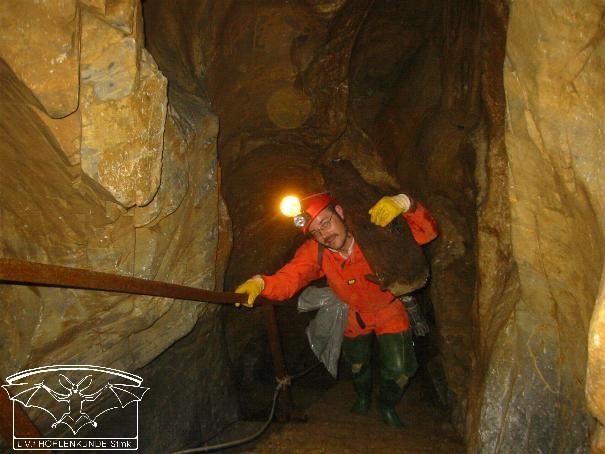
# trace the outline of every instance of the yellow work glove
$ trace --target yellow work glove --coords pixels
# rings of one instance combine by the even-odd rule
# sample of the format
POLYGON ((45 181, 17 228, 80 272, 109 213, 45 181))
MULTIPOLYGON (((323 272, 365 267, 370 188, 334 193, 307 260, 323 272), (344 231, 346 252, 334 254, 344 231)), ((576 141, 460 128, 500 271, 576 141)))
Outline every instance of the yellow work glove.
POLYGON ((384 227, 399 215, 409 210, 412 205, 412 201, 406 194, 400 194, 395 196, 386 196, 380 199, 369 211, 371 218, 371 222, 382 227, 384 227))
MULTIPOLYGON (((247 280, 236 288, 235 293, 248 294, 248 302, 243 306, 249 307, 253 307, 254 301, 260 294, 264 288, 264 281, 261 277, 257 275, 247 280)), ((241 305, 237 302, 234 306, 238 307, 241 305)))

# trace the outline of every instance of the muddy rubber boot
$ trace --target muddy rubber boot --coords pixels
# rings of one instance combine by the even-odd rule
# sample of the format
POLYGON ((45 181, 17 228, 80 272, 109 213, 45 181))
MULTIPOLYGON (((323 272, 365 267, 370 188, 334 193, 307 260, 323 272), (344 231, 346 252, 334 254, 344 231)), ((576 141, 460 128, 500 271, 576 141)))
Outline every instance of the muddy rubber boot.
POLYGON ((402 397, 404 388, 408 381, 408 378, 417 370, 417 364, 413 348, 411 335, 408 331, 403 333, 389 334, 378 336, 378 342, 380 350, 381 373, 378 410, 385 424, 394 427, 404 427, 400 419, 395 410, 395 406, 402 397))
POLYGON ((361 415, 367 416, 371 401, 372 379, 370 357, 371 359, 372 334, 353 338, 345 337, 343 340, 343 351, 347 360, 351 366, 353 386, 357 395, 357 398, 351 409, 351 412, 361 415))
POLYGON ((379 413, 384 423, 393 427, 404 427, 404 426, 394 408, 396 403, 398 402, 402 395, 403 388, 398 386, 397 383, 391 380, 385 380, 381 379, 379 401, 378 407, 379 413))

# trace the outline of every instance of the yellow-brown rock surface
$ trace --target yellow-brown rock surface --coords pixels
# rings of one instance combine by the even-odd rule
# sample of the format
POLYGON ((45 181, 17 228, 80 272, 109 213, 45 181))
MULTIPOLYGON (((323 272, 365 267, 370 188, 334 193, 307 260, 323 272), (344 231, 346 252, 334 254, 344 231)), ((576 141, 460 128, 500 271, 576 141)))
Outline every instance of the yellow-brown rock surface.
POLYGON ((7 0, 0 3, 0 55, 35 96, 46 113, 53 118, 63 117, 75 111, 78 106, 79 83, 80 33, 79 7, 76 0, 51 0, 47 1, 25 0, 7 0))
MULTIPOLYGON (((471 452, 587 452, 591 434, 594 452, 605 452, 605 316, 602 275, 605 252, 603 166, 605 102, 602 3, 567 0, 554 6, 542 0, 519 3, 505 0, 409 3, 388 1, 309 0, 297 2, 258 2, 198 0, 145 0, 145 25, 150 55, 144 47, 141 4, 138 0, 6 1, 0 4, 0 256, 80 267, 209 288, 219 287, 225 273, 228 289, 256 272, 272 272, 289 258, 301 237, 277 211, 278 198, 287 191, 315 192, 324 186, 316 174, 317 160, 343 156, 353 161, 366 180, 394 191, 397 185, 422 200, 439 220, 441 236, 426 249, 433 275, 428 293, 435 318, 434 342, 440 353, 430 361, 444 366, 445 404, 451 404, 457 431, 466 433, 471 452), (219 118, 222 183, 216 160, 219 118), (166 81, 154 61, 170 81, 169 105, 166 81)), ((218 323, 213 310, 202 304, 72 290, 2 285, 0 375, 54 362, 92 363, 128 369, 144 366, 202 320, 182 345, 185 356, 162 355, 157 362, 163 390, 173 386, 165 368, 213 396, 211 415, 233 394, 221 382, 239 366, 249 340, 260 333, 259 312, 231 312, 218 323), (201 380, 186 364, 202 367, 223 361, 201 380), (196 362, 171 360, 196 357, 196 362)), ((192 422, 207 399, 191 400, 189 389, 178 405, 190 405, 185 417, 192 422)), ((169 411, 155 419, 158 434, 169 411)), ((167 409, 169 399, 156 398, 155 405, 167 409)))
POLYGON ((587 435, 592 429, 591 417, 586 411, 585 385, 589 404, 595 415, 603 419, 604 384, 600 363, 605 360, 596 342, 601 331, 600 308, 597 304, 589 338, 589 326, 601 276, 604 255, 603 166, 605 139, 602 130, 602 120, 605 116, 604 45, 602 30, 603 5, 587 2, 561 2, 554 10, 548 2, 535 1, 522 4, 511 2, 504 68, 504 83, 506 94, 506 187, 495 179, 488 182, 487 192, 499 191, 510 207, 510 215, 498 211, 501 200, 486 200, 482 212, 493 217, 482 217, 479 224, 482 256, 494 256, 487 248, 502 248, 489 239, 510 242, 510 250, 500 250, 500 265, 481 269, 479 295, 490 298, 478 301, 482 360, 487 357, 477 444, 473 448, 483 452, 530 452, 534 450, 569 452, 588 449, 587 435), (496 233, 509 222, 510 230, 499 237, 496 233), (489 229, 498 217, 503 224, 489 229), (586 384, 587 354, 590 358, 586 384))
POLYGON ((166 80, 157 68, 152 58, 136 39, 136 35, 125 33, 92 13, 84 12, 82 16, 81 101, 82 123, 81 165, 84 172, 104 188, 124 207, 148 204, 156 192, 160 181, 164 122, 166 111, 166 80))
MULTIPOLYGON (((4 2, 0 8, 2 20, 13 24, 3 28, 0 37, 0 131, 0 256, 166 281, 209 289, 214 289, 219 210, 218 177, 216 155, 217 118, 202 103, 188 113, 186 125, 181 116, 182 103, 172 107, 166 121, 166 81, 143 46, 139 2, 116 2, 44 2, 44 17, 51 26, 49 32, 76 38, 74 30, 83 30, 81 46, 78 37, 72 43, 75 77, 41 74, 37 65, 45 65, 60 41, 34 30, 33 22, 43 6, 31 6, 24 15, 25 2, 4 2), (38 46, 27 53, 23 48, 7 51, 18 40, 38 46), (44 110, 55 116, 70 116, 60 119, 51 119, 44 110), (53 95, 46 99, 43 88, 53 95), (79 110, 75 101, 80 92, 79 110)), ((53 288, 4 285, 0 287, 1 310, 0 325, 0 377, 30 367, 54 364, 93 364, 131 370, 142 367, 191 330, 202 314, 213 314, 214 306, 168 299, 53 288)))
MULTIPOLYGON (((597 425, 592 438, 592 448, 594 453, 605 453, 605 349, 603 340, 605 335, 605 280, 602 279, 600 288, 590 325, 588 341, 588 360, 586 382, 586 395, 588 407, 597 420, 597 425)), ((605 266, 602 272, 605 273, 605 266)))

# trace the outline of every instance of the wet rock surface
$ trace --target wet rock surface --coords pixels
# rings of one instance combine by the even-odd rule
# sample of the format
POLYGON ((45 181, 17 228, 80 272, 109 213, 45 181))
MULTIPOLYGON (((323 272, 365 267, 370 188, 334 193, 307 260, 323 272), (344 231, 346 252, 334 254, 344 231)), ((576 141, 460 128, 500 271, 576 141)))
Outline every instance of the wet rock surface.
MULTIPOLYGON (((0 63, 0 127, 4 138, 0 143, 0 253, 3 257, 89 269, 212 289, 216 288, 215 265, 229 250, 224 250, 217 257, 219 205, 216 151, 217 119, 206 103, 178 97, 166 114, 166 81, 143 46, 139 2, 124 2, 107 5, 98 1, 93 5, 76 3, 74 45, 77 51, 76 83, 80 74, 82 83, 70 88, 72 78, 64 76, 61 85, 80 94, 80 105, 58 111, 58 106, 72 105, 71 91, 51 90, 55 98, 47 98, 11 58, 11 52, 2 51, 0 63), (133 204, 148 204, 134 209, 133 204), (104 152, 91 154, 93 148, 104 152)), ((2 301, 0 371, 2 378, 23 369, 55 364, 91 364, 132 371, 143 367, 194 328, 199 318, 214 320, 214 309, 201 303, 78 290, 4 285, 0 287, 2 301)), ((183 377, 182 389, 166 386, 166 369, 158 367, 154 377, 165 398, 189 393, 212 410, 217 402, 209 398, 226 372, 224 366, 208 376, 208 386, 196 387, 204 370, 224 356, 216 339, 209 351, 199 356, 195 378, 183 377)), ((32 71, 54 52, 55 41, 44 37, 47 46, 20 52, 19 59, 30 62, 32 71)), ((3 27, 2 46, 17 38, 10 33, 19 33, 31 45, 38 35, 3 27)), ((13 3, 2 3, 0 15, 18 23, 19 10, 13 3)), ((59 22, 68 9, 61 9, 44 16, 53 23, 59 22)), ((22 25, 34 17, 39 8, 50 8, 52 1, 30 10, 32 14, 22 25)), ((219 399, 227 417, 229 398, 219 399)), ((37 80, 56 83, 52 77, 41 74, 37 80)), ((209 420, 199 422, 201 430, 209 420)), ((199 338, 195 348, 204 343, 199 338)))
MULTIPOLYGON (((587 351, 585 343, 603 261, 602 210, 594 207, 601 205, 603 136, 596 131, 593 118, 603 118, 602 103, 586 101, 602 83, 595 83, 595 73, 602 74, 601 38, 595 39, 599 13, 594 5, 564 3, 553 16, 545 12, 543 2, 529 4, 530 11, 511 5, 504 71, 504 84, 506 91, 506 148, 508 185, 499 189, 510 204, 510 218, 501 215, 502 222, 510 223, 510 236, 509 265, 497 267, 508 272, 497 276, 484 269, 480 275, 488 288, 501 288, 492 311, 482 304, 480 325, 485 331, 496 330, 491 336, 483 335, 489 359, 484 383, 478 448, 490 451, 506 449, 522 438, 527 442, 520 450, 527 452, 540 445, 544 450, 587 451, 593 418, 586 412, 584 391, 587 351)), ((496 188, 493 178, 486 189, 496 188)))
MULTIPOLYGON (((455 430, 466 437, 470 452, 587 451, 592 438, 594 452, 604 451, 603 290, 599 290, 605 248, 603 206, 603 6, 588 2, 510 4, 504 1, 407 4, 395 1, 305 0, 300 2, 164 0, 55 0, 43 2, 7 0, 0 5, 0 210, 0 256, 99 270, 202 287, 230 289, 254 273, 272 273, 290 257, 303 238, 278 211, 280 197, 292 191, 304 196, 327 188, 318 164, 337 158, 349 159, 365 180, 385 192, 406 192, 424 202, 440 223, 441 236, 425 249, 433 277, 421 300, 434 321, 427 380, 438 384, 441 401, 449 405, 455 430)), ((263 353, 261 312, 226 308, 220 316, 204 304, 74 290, 1 285, 0 374, 51 363, 91 363, 147 373, 153 388, 165 390, 148 401, 167 410, 160 420, 145 422, 155 430, 170 427, 172 441, 151 438, 145 442, 168 449, 198 442, 200 433, 213 432, 237 416, 236 399, 218 385, 263 353), (164 372, 179 363, 195 366, 177 370, 184 389, 172 389, 164 372), (180 404, 189 426, 168 424, 180 404)), ((328 400, 318 417, 340 404, 328 400)), ((280 436, 266 445, 281 450, 280 436)), ((329 420, 316 435, 324 441, 329 420)))
POLYGON ((140 11, 138 7, 133 13, 134 26, 129 34, 113 26, 110 18, 103 18, 86 10, 82 11, 81 84, 80 90, 82 123, 81 166, 84 173, 103 187, 125 208, 147 205, 158 191, 162 166, 163 133, 166 116, 166 79, 158 70, 152 57, 142 46, 140 11))
MULTIPOLYGON (((239 419, 239 409, 237 403, 237 394, 231 376, 221 323, 217 311, 205 315, 186 336, 180 339, 148 365, 133 372, 143 378, 143 385, 149 389, 139 404, 138 418, 139 422, 139 452, 154 453, 172 452, 187 446, 198 446, 218 433, 225 427, 239 419)), ((120 433, 121 428, 130 428, 131 422, 124 413, 112 412, 108 417, 98 421, 111 434, 120 433)), ((83 431, 82 436, 95 436, 95 431, 91 429, 87 432, 83 431)))
POLYGON ((72 113, 77 109, 79 101, 80 24, 79 15, 79 6, 77 0, 52 0, 47 2, 11 0, 2 3, 0 11, 0 27, 3 31, 0 41, 0 54, 5 61, 38 101, 46 114, 53 118, 62 118, 72 113))

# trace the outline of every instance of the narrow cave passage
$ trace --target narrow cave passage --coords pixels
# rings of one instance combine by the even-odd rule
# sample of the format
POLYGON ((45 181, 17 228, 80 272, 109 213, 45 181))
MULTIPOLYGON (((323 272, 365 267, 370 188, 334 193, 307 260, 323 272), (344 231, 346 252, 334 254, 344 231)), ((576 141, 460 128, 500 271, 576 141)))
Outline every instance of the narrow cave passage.
MULTIPOLYGON (((436 402, 452 414, 460 437, 464 432, 463 408, 469 380, 472 324, 471 310, 475 281, 475 145, 471 140, 481 120, 479 55, 480 9, 474 1, 446 8, 439 1, 413 5, 400 2, 264 2, 206 3, 191 10, 176 10, 162 1, 147 1, 144 9, 148 47, 171 82, 169 93, 175 103, 186 93, 208 99, 219 121, 218 146, 222 190, 233 231, 233 243, 225 275, 225 288, 231 290, 254 274, 271 274, 290 259, 304 238, 277 210, 281 197, 289 193, 307 195, 327 190, 332 175, 319 172, 321 164, 337 158, 351 161, 365 180, 387 196, 405 192, 428 206, 440 223, 441 237, 425 249, 433 273, 431 284, 419 293, 423 309, 432 320, 431 336, 416 340, 421 369, 409 395, 424 396, 427 409, 436 402)), ((245 415, 259 411, 249 404, 252 377, 263 373, 266 343, 260 311, 236 311, 223 313, 228 348, 240 391, 240 408, 245 415)), ((281 325, 287 362, 292 371, 309 364, 308 356, 301 365, 291 360, 309 352, 303 325, 294 331, 293 318, 308 320, 289 309, 278 309, 289 314, 281 325)), ((438 430, 425 439, 452 438, 453 428, 447 437, 438 430)), ((341 376, 350 378, 349 365, 341 365, 341 376)), ((415 416, 406 413, 405 419, 413 428, 415 416)), ((451 418, 437 411, 442 422, 451 418)), ((501 65, 495 58, 488 64, 501 65)))
MULTIPOLYGON (((366 374, 368 361, 339 362, 338 381, 320 366, 294 382, 293 402, 308 412, 308 423, 274 423, 263 437, 233 451, 424 452, 605 452, 605 287, 604 130, 605 5, 587 0, 513 2, 502 0, 117 0, 3 0, 0 11, 0 272, 25 261, 46 270, 51 265, 108 273, 107 280, 136 278, 186 286, 200 293, 231 291, 256 273, 271 276, 301 248, 318 260, 350 260, 332 267, 343 270, 363 253, 372 272, 346 281, 413 290, 430 326, 430 335, 413 337, 419 367, 395 407, 407 427, 400 431, 384 424, 385 409, 377 405, 380 386, 406 381, 397 365, 380 371, 384 360, 399 359, 407 338, 357 348, 372 353, 373 374, 366 374), (278 211, 279 200, 289 192, 302 196, 330 190, 345 210, 328 220, 319 213, 315 239, 330 231, 354 252, 323 251, 278 211), (437 221, 440 236, 419 247, 411 235, 431 230, 409 211, 385 228, 370 224, 366 211, 381 195, 404 194, 421 203, 437 221), (352 415, 353 378, 375 379, 368 416, 352 415), (344 165, 356 170, 359 180, 342 191, 344 165)), ((54 375, 55 390, 71 389, 78 383, 103 389, 103 381, 87 379, 80 366, 123 371, 140 386, 134 432, 140 453, 171 452, 239 438, 263 425, 276 385, 263 308, 235 308, 232 303, 90 290, 89 286, 20 285, 0 273, 0 379, 8 381, 15 373, 66 365, 71 384, 54 375)), ((316 364, 304 331, 316 314, 296 312, 296 294, 276 310, 287 369, 293 375, 316 364)), ((22 403, 20 407, 43 437, 61 439, 75 435, 64 419, 73 415, 69 399, 49 401, 59 416, 22 403)), ((133 411, 98 412, 98 429, 115 436, 131 430, 133 411)), ((0 452, 10 449, 11 387, 0 393, 0 452)), ((80 438, 100 434, 84 416, 80 438)), ((410 198, 399 196, 394 204, 405 211, 410 198)), ((347 329, 367 322, 355 316, 347 329)), ((98 409, 108 402, 103 398, 89 405, 98 409)), ((397 300, 395 317, 406 314, 397 300)))

